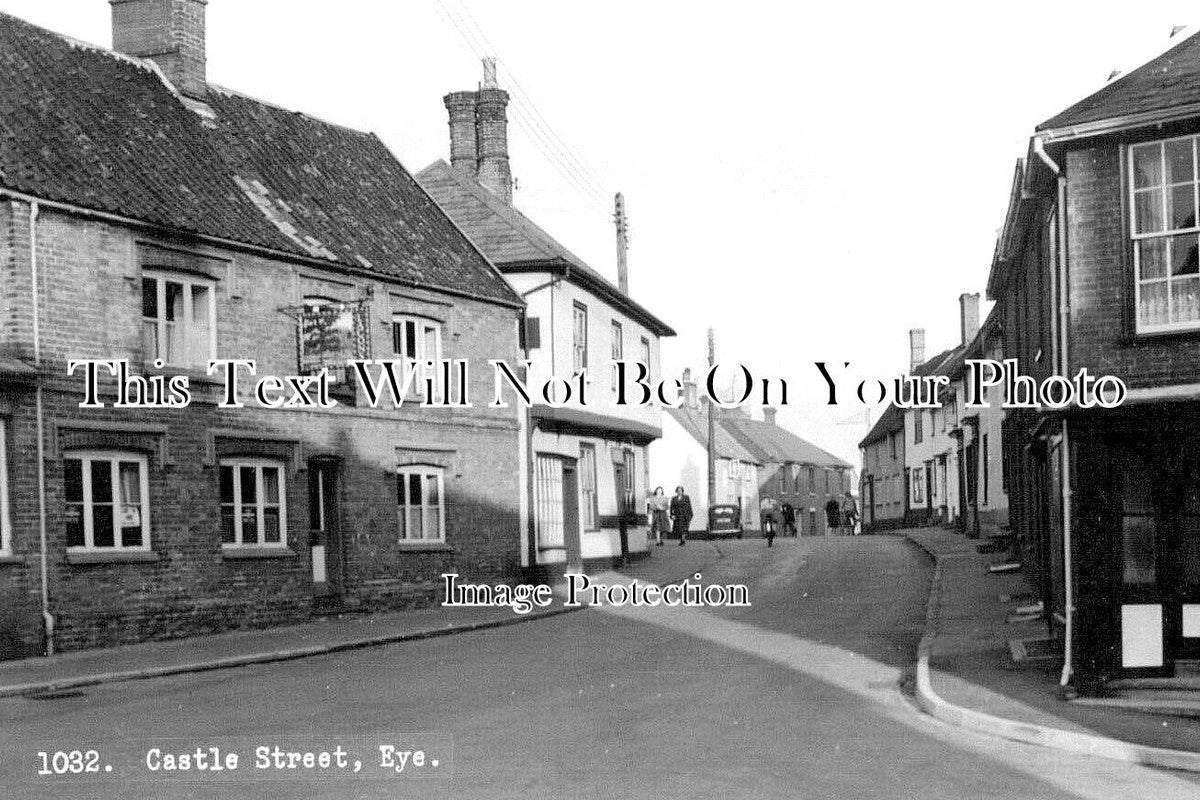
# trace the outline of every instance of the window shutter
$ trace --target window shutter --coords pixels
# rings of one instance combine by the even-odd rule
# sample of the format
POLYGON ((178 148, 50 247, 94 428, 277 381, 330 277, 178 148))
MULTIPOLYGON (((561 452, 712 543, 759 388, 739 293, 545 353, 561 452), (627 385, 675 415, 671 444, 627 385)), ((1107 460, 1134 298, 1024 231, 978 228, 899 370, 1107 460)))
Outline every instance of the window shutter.
POLYGON ((540 319, 536 317, 526 317, 524 327, 525 337, 524 348, 530 350, 541 348, 540 325, 540 319))

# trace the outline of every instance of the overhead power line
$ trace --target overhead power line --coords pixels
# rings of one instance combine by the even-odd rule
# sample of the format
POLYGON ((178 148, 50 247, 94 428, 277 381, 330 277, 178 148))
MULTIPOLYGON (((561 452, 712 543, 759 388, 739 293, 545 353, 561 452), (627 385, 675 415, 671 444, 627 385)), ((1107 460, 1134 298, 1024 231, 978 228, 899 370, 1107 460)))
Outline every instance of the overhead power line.
MULTIPOLYGON (((563 179, 588 202, 604 213, 610 213, 608 193, 595 174, 552 128, 534 104, 513 72, 501 61, 505 75, 505 82, 513 88, 512 99, 516 101, 510 105, 515 121, 538 151, 563 179)), ((438 0, 438 6, 444 18, 457 33, 467 52, 479 60, 489 56, 500 60, 494 46, 461 1, 457 4, 458 14, 443 0, 438 0)))

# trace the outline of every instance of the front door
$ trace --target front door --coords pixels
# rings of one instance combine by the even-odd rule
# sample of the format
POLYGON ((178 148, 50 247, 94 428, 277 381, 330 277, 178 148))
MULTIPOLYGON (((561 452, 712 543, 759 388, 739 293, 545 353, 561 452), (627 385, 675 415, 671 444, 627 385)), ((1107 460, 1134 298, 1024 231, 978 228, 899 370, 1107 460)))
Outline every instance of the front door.
POLYGON ((1171 518, 1166 512, 1170 491, 1156 475, 1148 452, 1131 447, 1119 460, 1118 472, 1120 505, 1120 523, 1118 557, 1119 600, 1117 621, 1120 643, 1120 668, 1126 677, 1169 676, 1173 671, 1170 625, 1173 609, 1170 600, 1171 569, 1169 553, 1171 518))
POLYGON ((1168 544, 1172 569, 1170 575, 1173 592, 1170 625, 1170 651, 1173 659, 1200 660, 1200 462, 1185 455, 1186 466, 1179 471, 1182 479, 1180 483, 1181 500, 1178 518, 1171 531, 1171 540, 1168 544))
POLYGON ((566 563, 568 572, 582 572, 582 560, 580 534, 579 499, 579 490, 576 461, 571 460, 562 460, 562 518, 566 563))
POLYGON ((314 597, 339 597, 342 591, 341 570, 341 544, 338 521, 338 470, 336 464, 328 461, 311 461, 309 467, 310 546, 314 597))

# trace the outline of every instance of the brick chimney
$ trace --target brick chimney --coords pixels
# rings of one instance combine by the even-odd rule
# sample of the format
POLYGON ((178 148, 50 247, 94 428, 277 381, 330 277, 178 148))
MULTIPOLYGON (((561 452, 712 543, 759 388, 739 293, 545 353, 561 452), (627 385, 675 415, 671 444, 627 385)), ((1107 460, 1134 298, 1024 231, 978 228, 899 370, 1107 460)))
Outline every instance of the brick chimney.
POLYGON ((970 343, 978 333, 980 324, 979 309, 980 293, 965 293, 959 296, 961 317, 961 330, 962 342, 964 346, 970 343))
POLYGON ((445 95, 444 103, 449 115, 450 145, 450 160, 453 167, 467 177, 474 179, 477 173, 478 161, 476 133, 476 121, 477 93, 472 91, 461 91, 445 95))
POLYGON ((154 61, 180 93, 201 100, 207 92, 205 35, 205 8, 208 0, 111 0, 113 49, 126 55, 154 61))
POLYGON ((509 100, 508 93, 494 85, 488 87, 486 83, 477 93, 476 116, 476 137, 478 152, 478 183, 508 204, 512 204, 512 182, 508 151, 506 110, 509 100))
POLYGON ((910 346, 910 372, 915 370, 925 361, 925 330, 921 328, 909 330, 910 346))
POLYGON ((772 407, 764 407, 762 411, 763 415, 763 421, 773 426, 777 424, 776 419, 777 409, 772 407))

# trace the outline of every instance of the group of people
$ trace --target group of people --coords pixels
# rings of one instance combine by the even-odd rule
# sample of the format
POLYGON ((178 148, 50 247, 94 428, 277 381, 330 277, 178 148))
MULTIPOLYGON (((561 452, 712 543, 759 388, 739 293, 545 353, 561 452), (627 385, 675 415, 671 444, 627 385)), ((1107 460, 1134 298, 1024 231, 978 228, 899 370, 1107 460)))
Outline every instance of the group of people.
POLYGON ((678 537, 680 546, 685 545, 688 532, 693 515, 693 511, 690 498, 686 493, 683 486, 677 486, 674 495, 668 500, 662 486, 658 486, 647 502, 647 512, 650 522, 648 536, 656 541, 656 546, 662 546, 664 532, 669 530, 678 537))
MULTIPOLYGON (((650 523, 648 537, 655 540, 657 546, 662 546, 664 532, 669 531, 678 538, 681 546, 685 544, 693 513, 691 501, 683 486, 677 486, 673 497, 667 498, 662 486, 658 486, 647 500, 647 513, 650 523)), ((768 547, 772 546, 777 534, 797 536, 796 509, 787 502, 779 504, 774 498, 764 497, 760 503, 760 519, 768 547)), ((842 501, 831 497, 825 507, 829 532, 834 533, 843 526, 851 536, 858 533, 858 508, 851 492, 847 491, 842 501)))

